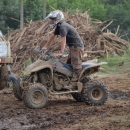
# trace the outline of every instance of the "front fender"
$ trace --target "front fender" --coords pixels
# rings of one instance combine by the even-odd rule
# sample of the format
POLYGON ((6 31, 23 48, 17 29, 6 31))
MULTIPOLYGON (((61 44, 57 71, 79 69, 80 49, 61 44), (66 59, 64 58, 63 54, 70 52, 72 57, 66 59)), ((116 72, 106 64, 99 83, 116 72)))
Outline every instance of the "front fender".
POLYGON ((25 71, 25 75, 28 75, 32 73, 37 72, 46 68, 48 68, 52 71, 50 72, 53 72, 52 66, 50 65, 41 65, 43 66, 38 66, 33 69, 29 71, 25 71))
POLYGON ((52 71, 50 72, 53 72, 52 67, 51 65, 42 65, 44 66, 40 66, 36 68, 35 67, 32 71, 31 69, 31 73, 36 72, 40 70, 42 70, 46 68, 48 68, 52 71))
POLYGON ((30 65, 25 69, 25 73, 23 74, 28 75, 29 75, 34 72, 36 72, 45 68, 49 68, 53 73, 52 66, 47 62, 43 61, 39 59, 38 60, 30 65))
POLYGON ((50 77, 50 84, 53 80, 53 70, 51 65, 44 65, 37 67, 33 69, 30 71, 28 72, 30 73, 25 73, 25 75, 30 75, 35 73, 36 75, 40 72, 43 72, 45 69, 45 72, 48 68, 49 69, 50 77))

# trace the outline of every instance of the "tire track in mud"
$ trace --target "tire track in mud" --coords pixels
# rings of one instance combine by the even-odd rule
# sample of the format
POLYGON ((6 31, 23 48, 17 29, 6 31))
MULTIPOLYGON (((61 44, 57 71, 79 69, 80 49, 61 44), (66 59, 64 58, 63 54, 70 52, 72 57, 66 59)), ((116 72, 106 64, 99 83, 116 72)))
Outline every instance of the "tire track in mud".
MULTIPOLYGON (((14 110, 10 109, 8 109, 5 111, 1 109, 0 112, 0 129, 8 130, 11 126, 13 130, 20 128, 19 129, 25 130, 42 129, 49 128, 50 126, 54 126, 60 124, 68 124, 72 123, 78 118, 81 116, 90 115, 88 114, 94 110, 87 108, 85 111, 85 107, 83 110, 81 109, 83 104, 81 103, 76 103, 75 105, 75 102, 71 101, 68 104, 68 100, 67 102, 58 101, 60 102, 59 104, 57 101, 55 102, 52 101, 51 103, 47 108, 36 110, 29 109, 25 108, 26 109, 20 109, 20 107, 14 110), (58 103, 56 107, 56 103, 56 102, 58 103), (80 109, 77 107, 80 106, 80 109), (70 103, 71 103, 70 107, 69 104, 70 103), (50 106, 51 104, 52 104, 52 106, 50 106), (12 124, 14 125, 9 125, 12 124), (61 107, 62 106, 64 107, 61 107)), ((86 106, 85 103, 84 105, 86 106)))

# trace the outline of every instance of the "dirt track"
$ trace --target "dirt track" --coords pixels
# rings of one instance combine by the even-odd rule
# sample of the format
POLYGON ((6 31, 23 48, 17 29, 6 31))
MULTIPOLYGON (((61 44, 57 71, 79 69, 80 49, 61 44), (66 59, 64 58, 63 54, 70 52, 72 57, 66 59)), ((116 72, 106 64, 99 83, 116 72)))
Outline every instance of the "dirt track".
POLYGON ((29 109, 24 106, 23 102, 18 101, 13 95, 11 90, 9 89, 4 89, 4 90, 0 92, 0 130, 130 130, 130 77, 128 73, 125 74, 115 75, 97 76, 94 78, 99 79, 105 83, 108 87, 108 89, 110 92, 108 101, 102 106, 87 106, 85 103, 81 102, 77 102, 70 96, 51 97, 51 99, 50 99, 47 107, 42 109, 36 110, 29 109))

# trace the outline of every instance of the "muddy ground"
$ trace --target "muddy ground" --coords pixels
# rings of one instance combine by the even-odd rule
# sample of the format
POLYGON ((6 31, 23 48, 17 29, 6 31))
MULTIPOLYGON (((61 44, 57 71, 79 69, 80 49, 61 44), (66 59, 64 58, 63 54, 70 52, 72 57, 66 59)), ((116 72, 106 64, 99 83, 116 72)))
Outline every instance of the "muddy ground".
POLYGON ((14 96, 11 89, 5 89, 0 92, 0 130, 130 130, 130 74, 128 71, 127 73, 117 74, 108 74, 104 75, 94 76, 95 79, 98 79, 102 81, 107 85, 109 92, 109 98, 107 102, 103 105, 101 106, 88 106, 83 102, 76 102, 70 95, 66 96, 57 96, 51 97, 48 104, 46 108, 44 108, 36 110, 26 108, 23 102, 17 100, 14 96))

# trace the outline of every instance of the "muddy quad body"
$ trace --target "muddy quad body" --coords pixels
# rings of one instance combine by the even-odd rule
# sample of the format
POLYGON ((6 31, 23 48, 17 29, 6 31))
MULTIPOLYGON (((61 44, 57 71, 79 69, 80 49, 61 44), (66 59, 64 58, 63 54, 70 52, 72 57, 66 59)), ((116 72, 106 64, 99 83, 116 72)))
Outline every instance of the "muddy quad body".
POLYGON ((17 86, 16 90, 15 95, 19 100, 23 100, 23 101, 28 108, 33 108, 33 109, 45 107, 48 101, 48 93, 56 95, 63 94, 71 94, 76 101, 83 101, 87 104, 94 105, 101 105, 105 103, 108 97, 108 91, 105 85, 97 81, 93 80, 92 81, 89 77, 92 73, 96 73, 99 69, 101 65, 105 63, 99 63, 91 61, 89 62, 83 62, 82 65, 82 70, 80 74, 79 78, 77 82, 71 82, 71 81, 73 74, 72 70, 72 66, 65 63, 61 61, 52 53, 49 53, 44 55, 39 59, 35 62, 27 67, 25 71, 25 76, 23 76, 20 80, 20 85, 17 86))
POLYGON ((9 41, 6 41, 3 36, 0 30, 0 90, 4 89, 7 85, 8 79, 8 77, 11 72, 10 68, 10 64, 14 63, 13 62, 13 58, 11 56, 10 45, 9 41))

